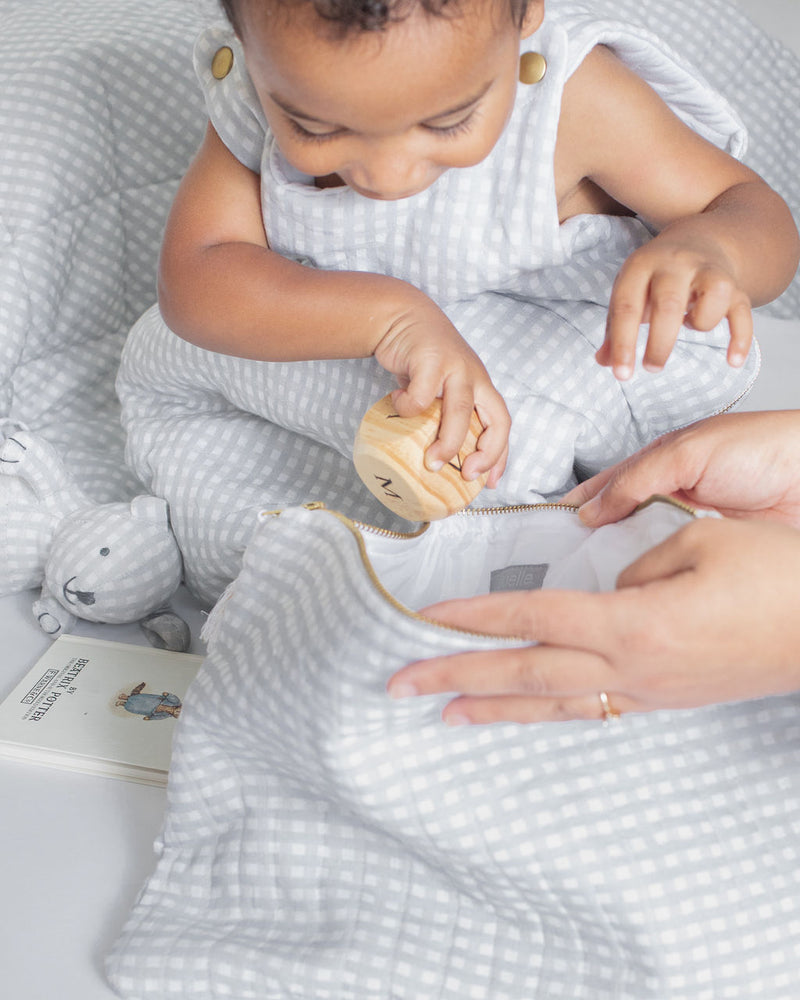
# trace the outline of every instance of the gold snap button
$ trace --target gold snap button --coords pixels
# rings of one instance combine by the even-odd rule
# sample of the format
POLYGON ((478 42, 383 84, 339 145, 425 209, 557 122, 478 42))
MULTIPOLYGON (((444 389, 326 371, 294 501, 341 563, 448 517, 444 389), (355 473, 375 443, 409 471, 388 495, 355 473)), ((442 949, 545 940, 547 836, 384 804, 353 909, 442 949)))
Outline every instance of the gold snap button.
POLYGON ((213 77, 218 80, 224 79, 230 72, 233 66, 234 58, 234 54, 232 50, 229 46, 223 46, 217 50, 213 57, 211 65, 211 69, 213 77))
POLYGON ((547 65, 545 57, 541 53, 535 52, 526 52, 520 57, 519 74, 519 79, 521 83, 528 84, 534 84, 540 82, 546 74, 547 65))

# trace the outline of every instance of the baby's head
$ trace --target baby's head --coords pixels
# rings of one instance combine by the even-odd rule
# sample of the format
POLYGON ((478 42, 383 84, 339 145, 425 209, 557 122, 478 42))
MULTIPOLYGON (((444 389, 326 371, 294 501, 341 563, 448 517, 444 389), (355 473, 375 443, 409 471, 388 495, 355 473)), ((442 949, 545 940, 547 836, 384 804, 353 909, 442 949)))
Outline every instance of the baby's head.
POLYGON ((303 174, 345 183, 364 196, 386 200, 405 198, 424 190, 449 168, 471 166, 485 158, 499 139, 512 108, 517 84, 520 39, 534 32, 543 18, 544 0, 240 0, 221 0, 243 46, 248 70, 279 148, 288 161, 303 174))
MULTIPOLYGON (((286 11, 296 10, 302 6, 312 8, 322 21, 326 22, 334 34, 344 35, 351 32, 374 31, 383 31, 391 24, 406 18, 418 8, 430 16, 451 16, 470 5, 470 0, 265 0, 219 0, 223 9, 237 32, 242 33, 244 11, 249 7, 281 6, 286 11)), ((518 27, 522 25, 530 0, 500 0, 507 6, 512 20, 518 27)))

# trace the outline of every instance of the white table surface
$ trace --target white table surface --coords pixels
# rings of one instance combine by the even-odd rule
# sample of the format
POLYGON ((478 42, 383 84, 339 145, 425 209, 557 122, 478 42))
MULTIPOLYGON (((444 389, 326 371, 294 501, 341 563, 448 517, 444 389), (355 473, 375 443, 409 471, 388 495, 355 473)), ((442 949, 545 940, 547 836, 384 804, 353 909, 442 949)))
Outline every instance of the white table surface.
MULTIPOLYGON (((165 790, 125 781, 58 770, 20 762, 0 761, 0 999, 5 1000, 107 1000, 115 996, 104 980, 103 961, 117 935, 134 898, 152 868, 154 859, 152 847, 164 812, 165 790)), ((31 607, 34 591, 0 599, 0 632, 4 637, 4 655, 0 663, 0 698, 4 697, 51 643, 32 619, 31 607)), ((82 623, 74 633, 147 645, 139 626, 94 626, 82 623)), ((198 636, 204 618, 183 592, 172 604, 191 625, 193 638, 198 636)), ((194 638, 191 652, 203 652, 200 642, 194 638)))
MULTIPOLYGON (((160 826, 165 800, 164 790, 112 779, 61 771, 15 762, 0 762, 0 996, 6 1000, 110 1000, 115 996, 103 979, 103 959, 113 942, 137 892, 153 865, 152 845, 160 826)), ((800 408, 800 323, 757 318, 757 329, 764 360, 762 375, 743 409, 800 408)), ((4 697, 43 652, 49 641, 40 632, 30 616, 31 593, 0 599, 0 625, 4 654, 0 663, 0 698, 4 697)), ((752 17, 800 50, 800 0, 739 0, 752 17)), ((76 631, 126 642, 146 642, 136 626, 82 626, 76 631)), ((198 635, 201 616, 186 602, 178 604, 198 635)))

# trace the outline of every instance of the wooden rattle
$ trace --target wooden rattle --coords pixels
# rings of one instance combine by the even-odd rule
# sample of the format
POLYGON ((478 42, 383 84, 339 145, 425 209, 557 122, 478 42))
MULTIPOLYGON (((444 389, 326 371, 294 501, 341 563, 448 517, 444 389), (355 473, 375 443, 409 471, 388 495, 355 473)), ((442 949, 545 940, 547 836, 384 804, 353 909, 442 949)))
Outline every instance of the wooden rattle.
POLYGON ((410 521, 429 521, 443 518, 464 508, 475 498, 485 484, 488 473, 473 481, 466 481, 461 474, 462 463, 476 447, 478 438, 483 430, 477 413, 473 411, 469 431, 460 453, 436 472, 427 469, 424 463, 424 452, 437 438, 441 416, 441 400, 437 399, 420 415, 408 418, 399 417, 389 394, 376 403, 364 415, 355 442, 353 456, 356 471, 369 490, 391 511, 410 521))

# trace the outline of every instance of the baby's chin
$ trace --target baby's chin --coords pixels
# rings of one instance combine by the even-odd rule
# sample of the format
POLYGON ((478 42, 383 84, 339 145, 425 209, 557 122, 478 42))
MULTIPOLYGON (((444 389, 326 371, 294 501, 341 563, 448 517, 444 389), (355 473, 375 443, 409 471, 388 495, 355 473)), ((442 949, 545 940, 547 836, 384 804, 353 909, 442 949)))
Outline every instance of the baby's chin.
POLYGON ((362 196, 373 200, 392 201, 408 199, 425 191, 437 180, 440 174, 438 174, 425 183, 416 187, 397 191, 378 191, 365 188, 351 182, 345 182, 353 191, 362 196))
POLYGON ((333 173, 320 177, 314 177, 314 183, 318 189, 336 188, 346 186, 361 196, 374 200, 390 201, 401 200, 412 197, 428 189, 444 171, 440 171, 431 177, 425 184, 412 188, 391 192, 381 191, 365 188, 351 181, 347 180, 337 173, 333 173))

